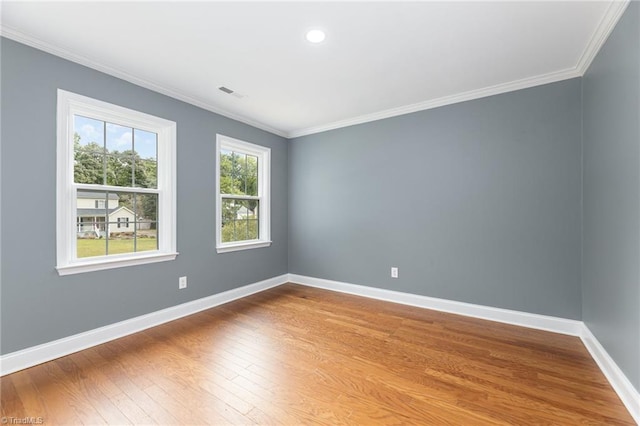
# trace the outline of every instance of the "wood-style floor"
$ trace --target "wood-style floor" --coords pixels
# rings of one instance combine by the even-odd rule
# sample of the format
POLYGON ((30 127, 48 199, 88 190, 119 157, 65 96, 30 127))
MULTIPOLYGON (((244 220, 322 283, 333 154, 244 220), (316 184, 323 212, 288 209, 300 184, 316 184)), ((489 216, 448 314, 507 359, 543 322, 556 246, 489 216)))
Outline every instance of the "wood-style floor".
POLYGON ((285 425, 310 424, 405 424, 409 425, 544 424, 635 424, 630 416, 578 338, 421 309, 295 285, 288 284, 1 378, 2 416, 8 418, 41 417, 45 424, 262 424, 285 425))

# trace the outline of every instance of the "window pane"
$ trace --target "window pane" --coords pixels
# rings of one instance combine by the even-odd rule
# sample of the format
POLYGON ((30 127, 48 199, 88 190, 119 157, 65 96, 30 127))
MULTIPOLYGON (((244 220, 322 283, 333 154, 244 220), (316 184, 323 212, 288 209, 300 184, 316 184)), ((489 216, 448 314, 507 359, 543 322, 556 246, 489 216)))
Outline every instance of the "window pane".
POLYGON ((258 196, 258 157, 239 152, 234 152, 226 150, 221 150, 220 155, 220 190, 221 194, 247 195, 258 196))
POLYGON ((222 222, 221 233, 221 239, 222 243, 226 243, 230 242, 235 241, 235 234, 234 225, 233 221, 227 221, 223 220, 222 222))
POLYGON ((131 230, 133 230, 133 223, 149 223, 148 228, 153 229, 157 227, 155 224, 158 219, 158 194, 143 194, 132 192, 119 191, 111 196, 116 199, 110 201, 109 221, 117 224, 119 219, 122 228, 128 223, 131 230))
POLYGON ((77 215, 76 222, 78 243, 77 258, 99 256, 154 250, 158 249, 157 223, 158 217, 158 194, 140 194, 132 192, 122 191, 117 192, 79 190, 76 201, 77 215))
POLYGON ((239 209, 242 205, 237 204, 235 199, 223 199, 222 204, 222 242, 230 242, 237 241, 236 232, 236 216, 239 209))
POLYGON ((106 149, 108 153, 126 152, 128 151, 130 156, 132 152, 132 135, 133 129, 129 127, 126 127, 111 123, 106 123, 106 149))
POLYGON ((234 173, 234 187, 235 191, 234 194, 242 195, 246 195, 246 185, 247 163, 247 155, 240 153, 234 153, 235 162, 234 173))
POLYGON ((240 208, 236 204, 234 199, 229 199, 223 198, 222 203, 222 216, 223 222, 230 222, 234 221, 236 217, 237 209, 240 208))
POLYGON ((236 200, 235 204, 237 208, 236 211, 235 220, 241 220, 246 219, 249 213, 248 206, 248 204, 246 200, 236 200))
POLYGON ((248 239, 258 239, 259 237, 259 227, 258 220, 248 220, 248 239))
POLYGON ((132 192, 121 191, 117 193, 117 204, 111 206, 109 213, 109 236, 108 255, 145 251, 158 250, 157 220, 158 216, 158 194, 143 194, 132 192))
POLYGON ((248 233, 247 220, 237 220, 235 224, 236 232, 236 241, 243 241, 248 240, 248 233))
POLYGON ((242 218, 245 223, 246 230, 246 234, 244 238, 247 240, 258 239, 258 221, 259 201, 255 200, 244 200, 243 203, 243 207, 246 209, 243 214, 242 218))
POLYGON ((133 145, 134 149, 135 171, 135 186, 147 188, 157 188, 157 134, 137 129, 134 129, 134 138, 133 145))
POLYGON ((223 218, 222 225, 222 243, 258 239, 259 235, 258 220, 258 215, 259 205, 257 200, 242 200, 223 198, 222 205, 222 214, 223 218))
POLYGON ((236 206, 236 200, 227 198, 222 198, 222 216, 223 220, 235 220, 235 216, 237 211, 238 206, 236 206))
POLYGON ((117 195, 103 191, 98 191, 78 190, 76 199, 77 221, 81 222, 88 221, 85 219, 90 217, 91 221, 96 221, 95 217, 101 217, 103 222, 105 221, 106 213, 106 208, 108 205, 107 198, 112 204, 117 197, 117 195))
POLYGON ((156 222, 158 219, 158 194, 135 194, 135 203, 130 203, 130 208, 136 215, 136 221, 141 222, 156 222))
POLYGON ((249 219, 258 219, 259 205, 259 201, 257 200, 248 200, 246 201, 247 213, 246 218, 249 219))
POLYGON ((108 233, 108 255, 127 253, 131 253, 135 251, 135 243, 136 233, 135 226, 136 216, 133 209, 134 201, 135 203, 136 193, 122 191, 115 193, 117 200, 110 202, 108 217, 109 224, 108 233))
POLYGON ((247 155, 243 154, 237 153, 237 173, 234 182, 236 186, 237 192, 235 193, 242 195, 247 195, 247 155))
POLYGON ((135 203, 132 209, 135 213, 135 217, 137 229, 137 242, 136 251, 141 251, 154 250, 158 249, 158 236, 157 231, 158 209, 158 194, 135 194, 135 203))
POLYGON ((141 159, 149 159, 157 161, 157 134, 155 133, 145 131, 138 129, 134 129, 134 149, 135 151, 141 159))
POLYGON ((107 249, 108 255, 112 255, 126 253, 134 253, 134 239, 135 237, 133 227, 128 228, 117 228, 118 222, 109 222, 109 237, 107 241, 107 249))
POLYGON ((107 184, 112 186, 133 187, 133 159, 130 153, 116 153, 107 155, 107 184))
POLYGON ((104 256, 106 253, 105 232, 106 228, 105 224, 107 219, 107 200, 113 199, 115 195, 104 192, 78 190, 76 200, 76 228, 77 248, 76 257, 81 258, 95 256, 104 256))
POLYGON ((254 156, 247 155, 247 160, 245 174, 245 182, 246 184, 245 195, 258 196, 258 158, 254 156))
MULTIPOLYGON (((98 238, 94 236, 80 236, 79 232, 77 239, 77 257, 82 258, 100 256, 106 256, 106 238, 98 238)), ((92 226, 91 224, 87 224, 87 226, 92 226)))
POLYGON ((82 116, 74 115, 74 182, 78 183, 97 184, 104 184, 104 122, 82 116))
POLYGON ((221 194, 233 194, 232 183, 232 153, 229 151, 221 150, 220 155, 220 178, 219 182, 221 194))
POLYGON ((221 177, 230 177, 232 168, 232 151, 222 150, 220 152, 220 173, 221 177))
POLYGON ((136 252, 158 250, 159 248, 158 243, 157 226, 157 222, 143 221, 136 223, 136 252))

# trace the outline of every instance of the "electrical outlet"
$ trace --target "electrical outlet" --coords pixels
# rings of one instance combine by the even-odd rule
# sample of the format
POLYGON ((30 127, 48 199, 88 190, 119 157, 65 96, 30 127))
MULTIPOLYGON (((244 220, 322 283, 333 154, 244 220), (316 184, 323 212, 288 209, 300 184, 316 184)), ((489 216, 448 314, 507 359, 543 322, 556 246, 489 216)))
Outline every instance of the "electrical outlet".
POLYGON ((394 278, 398 278, 398 267, 391 267, 391 277, 394 278))
POLYGON ((187 288, 187 277, 185 276, 179 278, 179 289, 183 289, 187 288))

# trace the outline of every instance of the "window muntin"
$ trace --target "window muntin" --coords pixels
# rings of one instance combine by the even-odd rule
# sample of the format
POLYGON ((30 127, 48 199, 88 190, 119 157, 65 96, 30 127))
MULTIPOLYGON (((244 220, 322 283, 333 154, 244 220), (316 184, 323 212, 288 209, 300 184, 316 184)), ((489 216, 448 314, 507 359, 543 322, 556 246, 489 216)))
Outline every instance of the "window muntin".
POLYGON ((67 92, 58 90, 58 270, 61 275, 94 270, 174 259, 177 254, 175 248, 175 172, 176 126, 173 122, 67 92))
POLYGON ((99 256, 110 256, 119 254, 158 250, 158 236, 157 218, 158 194, 139 194, 135 192, 116 191, 98 192, 79 189, 77 193, 76 214, 78 226, 76 236, 76 258, 83 258, 99 256), (87 199, 95 199, 96 204, 103 207, 87 208, 87 199))
POLYGON ((252 248, 263 247, 270 245, 270 228, 269 224, 270 206, 270 149, 231 138, 218 134, 217 141, 217 169, 218 183, 216 187, 217 197, 217 251, 221 252, 252 248))
POLYGON ((76 258, 81 258, 139 252, 158 249, 155 242, 159 237, 156 226, 149 227, 145 225, 155 225, 157 218, 157 201, 159 193, 157 186, 157 151, 158 137, 156 133, 142 130, 80 115, 74 115, 74 183, 121 187, 131 191, 123 192, 109 192, 96 195, 89 191, 78 190, 77 214, 79 218, 93 217, 93 222, 100 220, 106 224, 102 230, 95 222, 94 230, 87 232, 85 224, 82 231, 77 233, 76 250, 76 258), (95 212, 78 208, 84 204, 81 199, 95 197, 95 212), (155 189, 151 194, 141 194, 135 192, 135 187, 155 189), (130 232, 121 228, 129 228, 130 219, 135 224, 130 232), (140 227, 145 224, 144 232, 140 227), (105 239, 104 243, 96 240, 105 239))
POLYGON ((241 199, 225 198, 223 195, 222 202, 222 242, 226 243, 253 240, 259 240, 259 201, 251 199, 241 199))
POLYGON ((106 121, 75 114, 73 118, 74 128, 74 183, 81 184, 91 184, 130 187, 157 188, 157 153, 158 137, 156 133, 112 123, 106 121))

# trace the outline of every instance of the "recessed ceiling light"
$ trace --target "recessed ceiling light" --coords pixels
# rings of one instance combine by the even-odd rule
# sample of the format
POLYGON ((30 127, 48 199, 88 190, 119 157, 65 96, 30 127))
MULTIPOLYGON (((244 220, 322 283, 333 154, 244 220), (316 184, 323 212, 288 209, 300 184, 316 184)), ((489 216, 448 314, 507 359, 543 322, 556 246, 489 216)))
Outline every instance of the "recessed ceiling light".
POLYGON ((324 40, 326 36, 323 30, 315 29, 311 30, 306 33, 306 38, 309 42, 314 43, 320 43, 324 40))

